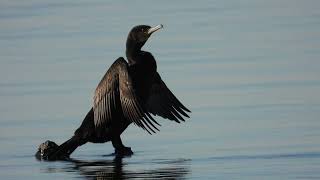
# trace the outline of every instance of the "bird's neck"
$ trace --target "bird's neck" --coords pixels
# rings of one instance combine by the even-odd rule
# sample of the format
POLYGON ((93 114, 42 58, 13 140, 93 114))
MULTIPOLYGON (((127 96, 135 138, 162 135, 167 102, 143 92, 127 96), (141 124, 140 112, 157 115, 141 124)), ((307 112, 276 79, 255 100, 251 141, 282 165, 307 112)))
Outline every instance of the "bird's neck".
POLYGON ((126 43, 126 55, 129 62, 129 64, 134 64, 138 62, 139 61, 139 57, 142 52, 141 50, 142 46, 146 43, 144 42, 138 42, 134 40, 129 36, 126 43))
POLYGON ((140 48, 140 50, 136 50, 128 49, 126 51, 126 56, 128 60, 129 64, 134 64, 138 62, 139 60, 139 56, 142 52, 140 48))

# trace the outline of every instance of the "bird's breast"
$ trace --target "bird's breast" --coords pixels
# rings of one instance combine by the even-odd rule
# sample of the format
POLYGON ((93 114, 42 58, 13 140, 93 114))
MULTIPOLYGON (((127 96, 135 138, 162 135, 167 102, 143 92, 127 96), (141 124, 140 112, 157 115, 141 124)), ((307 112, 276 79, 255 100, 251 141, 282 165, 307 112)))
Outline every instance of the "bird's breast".
POLYGON ((149 90, 150 90, 152 84, 152 80, 154 76, 154 72, 150 71, 147 71, 146 69, 139 67, 135 67, 137 68, 132 69, 131 74, 130 72, 132 78, 133 84, 135 91, 135 92, 142 100, 146 100, 149 94, 149 90))

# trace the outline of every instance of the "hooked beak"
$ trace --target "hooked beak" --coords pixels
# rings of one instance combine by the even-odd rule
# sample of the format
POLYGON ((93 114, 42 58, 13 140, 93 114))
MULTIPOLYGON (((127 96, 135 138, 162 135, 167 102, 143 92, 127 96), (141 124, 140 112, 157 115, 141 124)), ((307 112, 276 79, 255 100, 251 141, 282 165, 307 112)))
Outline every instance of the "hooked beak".
POLYGON ((154 27, 151 27, 148 31, 147 33, 150 35, 154 32, 155 32, 161 29, 162 27, 163 29, 163 25, 161 24, 154 27))

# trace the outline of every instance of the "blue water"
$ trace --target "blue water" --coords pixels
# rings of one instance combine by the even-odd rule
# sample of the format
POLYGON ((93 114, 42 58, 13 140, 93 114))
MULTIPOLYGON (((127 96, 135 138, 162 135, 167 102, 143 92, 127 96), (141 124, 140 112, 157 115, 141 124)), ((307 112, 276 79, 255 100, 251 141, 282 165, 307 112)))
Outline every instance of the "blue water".
POLYGON ((201 179, 320 179, 320 94, 320 1, 312 0, 280 0, 258 1, 251 0, 211 1, 133 1, 121 2, 100 0, 84 1, 50 1, 46 0, 16 1, 2 0, 0 6, 0 179, 68 179, 123 178, 144 179, 148 178, 201 179), (113 149, 111 143, 99 144, 87 144, 77 149, 72 156, 72 161, 43 162, 35 159, 34 154, 39 144, 48 139, 61 143, 70 137, 79 125, 92 104, 93 91, 107 69, 116 58, 124 55, 127 33, 134 25, 141 24, 157 25, 164 24, 164 29, 153 35, 143 49, 153 53, 158 63, 158 71, 168 86, 186 106, 192 110, 191 118, 185 123, 178 124, 159 118, 162 125, 160 133, 151 136, 133 125, 128 128, 122 136, 125 145, 131 146, 135 154, 129 158, 118 159, 111 155, 113 149))

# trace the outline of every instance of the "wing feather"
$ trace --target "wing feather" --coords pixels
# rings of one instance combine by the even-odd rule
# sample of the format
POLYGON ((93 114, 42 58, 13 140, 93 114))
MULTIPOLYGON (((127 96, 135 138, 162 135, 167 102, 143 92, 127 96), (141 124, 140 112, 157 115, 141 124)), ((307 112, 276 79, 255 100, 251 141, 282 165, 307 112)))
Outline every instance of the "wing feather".
POLYGON ((160 75, 157 73, 154 79, 154 81, 150 89, 149 97, 146 103, 146 109, 151 113, 155 115, 158 115, 164 118, 175 121, 180 124, 180 121, 185 121, 184 118, 185 117, 189 118, 187 112, 192 112, 184 106, 167 87, 166 85, 161 79, 160 75))
POLYGON ((131 77, 130 76, 127 62, 122 58, 118 58, 111 66, 102 79, 95 90, 93 107, 94 113, 94 123, 96 127, 106 127, 109 123, 113 121, 118 120, 119 113, 122 113, 123 117, 132 122, 146 131, 151 134, 151 132, 155 133, 155 130, 160 130, 153 124, 158 124, 147 111, 144 107, 144 105, 140 99, 136 94, 131 77))

